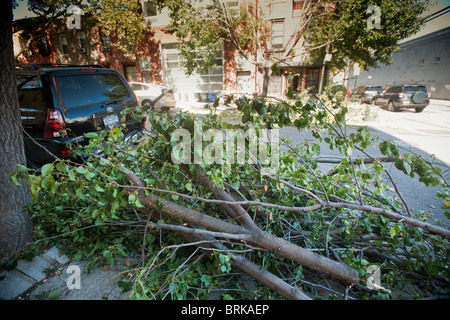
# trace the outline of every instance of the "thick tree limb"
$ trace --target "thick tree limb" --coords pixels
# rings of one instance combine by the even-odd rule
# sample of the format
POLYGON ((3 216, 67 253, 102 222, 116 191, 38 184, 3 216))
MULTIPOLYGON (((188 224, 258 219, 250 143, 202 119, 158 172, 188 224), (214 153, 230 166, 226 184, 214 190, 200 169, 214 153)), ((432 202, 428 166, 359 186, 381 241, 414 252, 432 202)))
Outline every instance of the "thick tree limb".
MULTIPOLYGON (((202 226, 210 230, 221 232, 240 233, 248 233, 252 235, 249 242, 267 249, 276 254, 296 262, 316 271, 327 274, 340 280, 350 284, 358 282, 358 275, 357 271, 343 264, 327 258, 305 249, 299 247, 285 240, 276 237, 259 229, 249 229, 234 225, 198 212, 161 198, 155 194, 146 195, 143 189, 130 187, 132 193, 137 190, 137 196, 142 204, 150 207, 157 208, 157 203, 162 204, 162 212, 175 219, 180 219, 189 224, 202 226)), ((142 181, 133 172, 129 172, 128 177, 133 186, 143 187, 142 181)))

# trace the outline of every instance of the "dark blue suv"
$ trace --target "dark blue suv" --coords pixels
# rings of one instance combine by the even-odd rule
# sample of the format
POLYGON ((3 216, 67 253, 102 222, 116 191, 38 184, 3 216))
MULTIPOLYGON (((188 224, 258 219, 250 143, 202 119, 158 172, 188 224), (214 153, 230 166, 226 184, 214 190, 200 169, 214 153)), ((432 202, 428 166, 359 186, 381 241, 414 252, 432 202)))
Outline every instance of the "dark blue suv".
POLYGON ((399 108, 414 108, 416 112, 420 113, 429 105, 430 101, 430 95, 425 86, 421 85, 410 85, 396 85, 388 87, 378 94, 373 97, 374 104, 382 106, 387 106, 388 110, 392 112, 401 110, 399 108))
POLYGON ((16 66, 16 81, 21 112, 22 124, 26 132, 24 139, 28 167, 37 168, 58 158, 67 158, 70 150, 66 146, 67 142, 81 141, 85 139, 84 133, 101 131, 118 125, 125 124, 125 135, 128 136, 142 133, 144 122, 136 121, 128 115, 122 115, 121 111, 127 108, 136 108, 140 103, 127 82, 117 71, 99 66, 78 66, 47 64, 22 64, 16 66))

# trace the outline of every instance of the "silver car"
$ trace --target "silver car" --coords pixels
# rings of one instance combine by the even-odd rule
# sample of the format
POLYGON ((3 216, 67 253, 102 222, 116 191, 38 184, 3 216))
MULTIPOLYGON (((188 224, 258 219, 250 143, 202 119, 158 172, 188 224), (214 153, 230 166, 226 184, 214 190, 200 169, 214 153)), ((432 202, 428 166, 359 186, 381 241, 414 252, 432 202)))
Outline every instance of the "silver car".
POLYGON ((129 82, 130 85, 136 95, 140 101, 142 106, 147 106, 151 111, 152 109, 159 110, 167 111, 172 108, 176 107, 176 101, 172 89, 162 86, 151 83, 129 82))

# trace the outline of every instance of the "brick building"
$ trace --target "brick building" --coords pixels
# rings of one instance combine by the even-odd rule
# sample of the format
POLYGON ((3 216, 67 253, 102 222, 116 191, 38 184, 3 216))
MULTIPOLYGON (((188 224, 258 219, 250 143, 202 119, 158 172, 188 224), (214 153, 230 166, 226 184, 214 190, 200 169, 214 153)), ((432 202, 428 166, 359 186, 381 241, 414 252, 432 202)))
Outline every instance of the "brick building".
MULTIPOLYGON (((74 64, 98 64, 118 70, 130 81, 152 82, 158 84, 163 84, 174 88, 176 98, 181 104, 208 100, 208 94, 213 93, 219 96, 233 94, 251 94, 261 92, 262 85, 268 85, 268 94, 274 96, 284 96, 288 82, 288 73, 293 72, 303 75, 296 78, 294 85, 297 91, 307 90, 307 84, 317 90, 319 86, 321 65, 310 64, 305 66, 294 58, 287 61, 287 64, 280 65, 280 76, 273 75, 264 83, 263 75, 260 68, 244 59, 228 42, 223 42, 222 48, 216 55, 216 67, 207 72, 187 76, 180 67, 181 56, 177 48, 177 37, 164 32, 164 27, 169 24, 169 16, 167 11, 157 12, 154 1, 141 0, 143 16, 149 26, 136 56, 129 59, 113 46, 114 37, 104 37, 98 27, 83 27, 79 29, 69 29, 64 20, 58 20, 45 30, 40 30, 39 26, 29 25, 29 19, 14 21, 14 37, 16 62, 44 62, 74 64), (38 35, 37 40, 28 45, 28 40, 38 35)), ((287 46, 292 46, 293 37, 300 14, 303 0, 259 0, 258 4, 262 16, 269 22, 272 32, 271 42, 267 44, 265 52, 255 54, 256 61, 259 54, 280 56, 287 46)), ((240 1, 223 0, 238 11, 240 1)))

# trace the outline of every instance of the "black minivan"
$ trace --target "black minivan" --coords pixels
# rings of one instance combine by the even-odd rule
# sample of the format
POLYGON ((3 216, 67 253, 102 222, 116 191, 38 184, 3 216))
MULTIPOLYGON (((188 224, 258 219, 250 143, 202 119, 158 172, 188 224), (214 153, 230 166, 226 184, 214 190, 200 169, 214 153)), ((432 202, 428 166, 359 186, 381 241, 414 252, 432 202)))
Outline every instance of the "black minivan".
POLYGON ((18 64, 16 68, 16 81, 21 112, 22 125, 26 132, 24 139, 28 167, 36 168, 55 160, 55 156, 61 159, 68 158, 69 152, 66 143, 85 139, 84 133, 101 131, 118 125, 125 124, 126 128, 124 132, 126 136, 141 134, 144 122, 136 121, 128 115, 120 115, 123 109, 137 107, 140 103, 127 82, 117 71, 99 66, 80 66, 48 64, 18 64))

